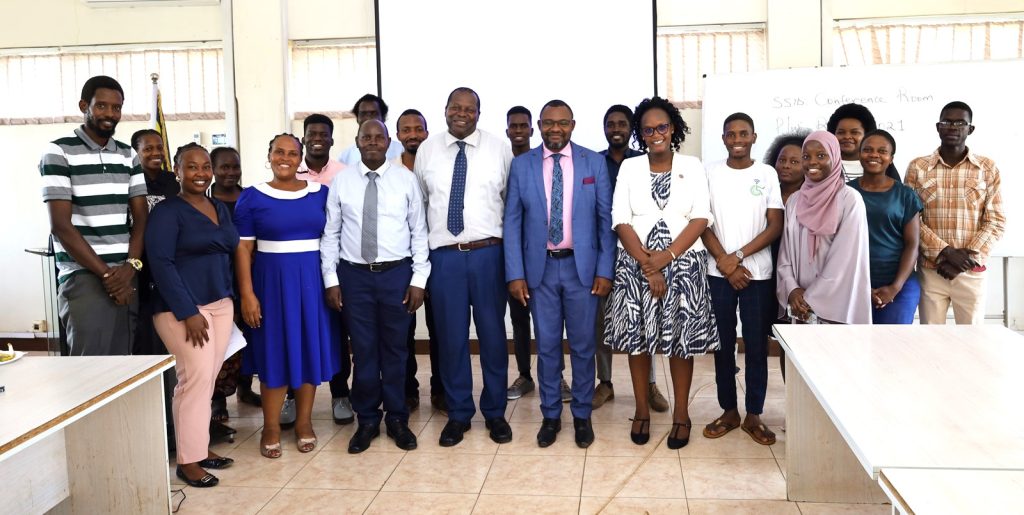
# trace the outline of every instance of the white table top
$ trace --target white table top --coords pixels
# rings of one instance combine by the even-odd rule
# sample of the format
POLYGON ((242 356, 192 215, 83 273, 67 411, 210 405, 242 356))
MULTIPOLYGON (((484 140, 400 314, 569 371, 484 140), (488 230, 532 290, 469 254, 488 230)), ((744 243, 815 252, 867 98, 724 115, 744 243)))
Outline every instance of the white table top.
POLYGON ((775 330, 786 353, 867 472, 874 478, 883 467, 1024 470, 1024 412, 1020 398, 1024 393, 1024 337, 1001 326, 931 326, 775 325, 775 330))
POLYGON ((62 427, 111 401, 135 386, 153 377, 174 364, 174 357, 166 355, 149 356, 57 357, 39 356, 27 356, 15 362, 0 366, 0 385, 6 386, 6 392, 0 395, 0 461, 4 460, 25 445, 62 427))
POLYGON ((933 469, 894 469, 886 468, 881 471, 882 486, 894 494, 894 502, 901 503, 913 513, 930 515, 978 513, 1019 514, 1024 513, 1024 472, 1017 471, 965 470, 933 469))

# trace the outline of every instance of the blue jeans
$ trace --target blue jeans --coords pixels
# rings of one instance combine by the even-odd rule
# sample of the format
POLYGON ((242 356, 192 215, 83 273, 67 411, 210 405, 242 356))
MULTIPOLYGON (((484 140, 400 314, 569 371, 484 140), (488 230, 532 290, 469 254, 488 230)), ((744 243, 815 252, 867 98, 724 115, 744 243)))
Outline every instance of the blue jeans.
POLYGON ((912 324, 919 302, 921 293, 920 284, 916 274, 911 274, 900 291, 894 298, 892 302, 881 309, 873 308, 872 315, 873 324, 879 325, 886 324, 912 324))
POLYGON ((771 280, 751 280, 746 288, 736 291, 725 278, 708 275, 708 281, 722 347, 714 353, 716 382, 720 407, 727 411, 737 408, 736 367, 735 347, 736 343, 737 307, 738 305, 745 347, 746 413, 758 415, 762 414, 766 394, 768 374, 767 367, 767 326, 776 319, 776 304, 771 280))

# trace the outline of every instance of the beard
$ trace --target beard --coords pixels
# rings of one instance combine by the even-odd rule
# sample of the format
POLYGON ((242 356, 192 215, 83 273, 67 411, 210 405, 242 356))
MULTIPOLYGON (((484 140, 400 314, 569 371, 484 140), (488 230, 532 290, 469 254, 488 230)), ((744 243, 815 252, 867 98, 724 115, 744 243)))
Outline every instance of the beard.
POLYGON ((110 129, 103 129, 92 116, 87 115, 85 122, 86 126, 98 135, 104 138, 111 138, 115 133, 116 128, 118 121, 112 121, 112 125, 110 129))

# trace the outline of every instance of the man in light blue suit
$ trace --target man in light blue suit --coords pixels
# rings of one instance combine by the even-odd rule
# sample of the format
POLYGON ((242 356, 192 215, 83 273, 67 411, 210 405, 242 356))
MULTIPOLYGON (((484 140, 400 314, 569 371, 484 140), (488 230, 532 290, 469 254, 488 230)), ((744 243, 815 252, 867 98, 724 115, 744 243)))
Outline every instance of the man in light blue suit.
POLYGON ((531 308, 534 319, 538 354, 537 370, 543 422, 537 437, 539 447, 551 446, 561 428, 560 418, 562 410, 559 386, 563 366, 561 357, 563 327, 568 336, 572 370, 572 400, 570 406, 574 419, 575 439, 579 447, 586 448, 594 441, 594 434, 590 420, 595 376, 595 322, 599 297, 607 296, 612 285, 615 236, 611 229, 611 205, 612 193, 605 157, 569 142, 575 125, 571 108, 562 100, 550 100, 542 109, 538 124, 544 144, 512 160, 507 190, 503 229, 506 279, 511 297, 531 308))

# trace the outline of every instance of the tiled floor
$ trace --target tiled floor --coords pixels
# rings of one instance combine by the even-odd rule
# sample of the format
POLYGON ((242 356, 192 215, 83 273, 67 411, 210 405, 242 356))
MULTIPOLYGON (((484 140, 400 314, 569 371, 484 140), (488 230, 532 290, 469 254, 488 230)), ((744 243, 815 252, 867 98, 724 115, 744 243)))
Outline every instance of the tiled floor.
MULTIPOLYGON (((262 417, 259 409, 229 401, 230 425, 238 430, 236 442, 215 444, 214 451, 237 460, 232 468, 214 472, 221 479, 219 486, 208 489, 185 487, 174 477, 172 460, 172 488, 186 494, 178 513, 286 514, 309 513, 516 513, 785 514, 888 514, 890 506, 795 503, 786 501, 785 468, 784 389, 776 358, 771 358, 768 397, 763 418, 777 434, 778 442, 770 447, 760 446, 738 429, 717 440, 705 439, 699 431, 719 414, 711 356, 697 358, 689 412, 695 427, 689 445, 678 451, 669 450, 663 441, 672 424, 670 413, 652 413, 651 441, 645 446, 634 446, 628 435, 634 406, 626 358, 616 355, 613 372, 616 398, 593 413, 596 442, 586 450, 575 447, 568 406, 563 411, 563 429, 553 447, 538 449, 535 439, 541 420, 536 391, 508 404, 507 415, 515 435, 512 443, 497 445, 489 439, 479 413, 461 445, 441 449, 436 440, 447 419, 430 408, 428 395, 421 398, 421 408, 411 414, 410 426, 418 435, 419 449, 404 453, 382 434, 367 452, 352 456, 345 451, 355 426, 336 426, 331 419, 329 389, 320 387, 314 409, 314 428, 321 442, 314 452, 303 455, 296 450, 293 431, 282 433, 283 458, 272 460, 259 456, 258 447, 262 417)), ((668 360, 657 360, 658 384, 671 402, 671 383, 666 380, 668 360)), ((429 367, 426 356, 419 356, 421 385, 428 385, 429 367)), ((473 359, 477 393, 482 388, 477 359, 473 359)), ((510 380, 515 374, 514 359, 510 359, 510 380)), ((182 493, 174 494, 173 505, 182 500, 182 493)), ((744 377, 737 377, 741 396, 744 377)))

